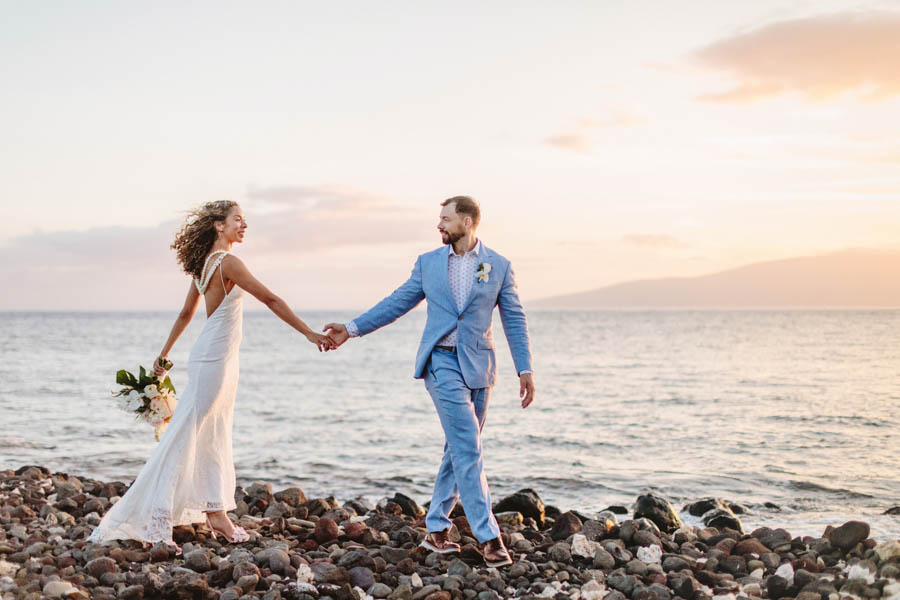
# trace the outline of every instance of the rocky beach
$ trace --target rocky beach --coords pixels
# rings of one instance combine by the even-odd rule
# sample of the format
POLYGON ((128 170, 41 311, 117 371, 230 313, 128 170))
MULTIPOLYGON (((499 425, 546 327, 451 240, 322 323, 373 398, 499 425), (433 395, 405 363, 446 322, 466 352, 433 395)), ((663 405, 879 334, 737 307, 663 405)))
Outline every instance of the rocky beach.
POLYGON ((639 496, 631 507, 614 507, 590 516, 545 505, 536 491, 527 488, 501 499, 494 508, 515 563, 499 569, 485 568, 478 546, 458 506, 451 535, 463 545, 459 554, 439 555, 417 546, 424 536, 424 508, 399 492, 373 506, 360 499, 339 502, 334 498, 308 498, 299 487, 277 490, 264 481, 236 490, 233 519, 250 532, 251 540, 242 544, 224 544, 198 526, 178 526, 173 535, 183 551, 180 556, 161 544, 151 547, 131 540, 99 546, 85 541, 108 507, 124 494, 128 484, 87 479, 32 465, 0 472, 0 594, 4 598, 102 598, 293 599, 490 600, 500 598, 553 598, 559 600, 751 600, 755 598, 829 600, 900 597, 900 541, 871 539, 869 525, 859 520, 833 524, 818 537, 794 537, 787 530, 764 527, 747 533, 739 519, 746 507, 720 499, 704 498, 684 508, 702 519, 704 526, 685 526, 667 499, 651 494, 639 496))

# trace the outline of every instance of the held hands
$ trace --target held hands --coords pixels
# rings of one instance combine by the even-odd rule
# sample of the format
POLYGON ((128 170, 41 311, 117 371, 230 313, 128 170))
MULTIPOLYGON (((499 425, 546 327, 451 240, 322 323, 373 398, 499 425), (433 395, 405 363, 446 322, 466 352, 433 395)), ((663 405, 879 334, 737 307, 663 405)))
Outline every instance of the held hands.
POLYGON ((523 409, 528 407, 533 401, 535 393, 535 385, 532 373, 524 373, 520 375, 520 398, 522 398, 521 405, 523 409))
POLYGON ((329 336, 310 331, 306 336, 307 340, 316 345, 320 352, 337 349, 338 345, 329 336))
POLYGON ((323 329, 326 333, 328 338, 335 344, 334 349, 340 346, 347 341, 350 337, 345 325, 338 323, 328 323, 323 329))

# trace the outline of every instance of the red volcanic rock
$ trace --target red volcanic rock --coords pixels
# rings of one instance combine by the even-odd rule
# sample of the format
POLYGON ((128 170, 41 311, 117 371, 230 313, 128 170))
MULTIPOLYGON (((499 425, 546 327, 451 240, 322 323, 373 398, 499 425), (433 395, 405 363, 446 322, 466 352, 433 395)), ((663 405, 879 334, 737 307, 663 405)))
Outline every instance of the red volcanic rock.
POLYGON ((105 557, 101 557, 92 560, 85 565, 85 570, 92 576, 98 579, 105 573, 114 573, 118 572, 118 567, 116 563, 112 558, 105 557))
POLYGON ((159 543, 150 550, 150 561, 155 562, 165 561, 169 559, 169 550, 163 543, 159 543))
POLYGON ((299 548, 305 551, 314 551, 318 549, 319 545, 314 539, 308 539, 300 544, 299 548))
POLYGON ((751 553, 754 553, 761 556, 769 552, 769 549, 757 539, 751 537, 751 538, 746 539, 739 542, 733 548, 732 553, 738 555, 743 555, 751 553))
POLYGON ((344 531, 347 538, 353 541, 357 541, 361 538, 368 528, 363 522, 351 522, 345 526, 344 531))
POLYGON ((339 529, 337 523, 331 519, 324 517, 319 519, 316 525, 314 536, 316 540, 320 545, 333 540, 336 540, 339 534, 339 529))

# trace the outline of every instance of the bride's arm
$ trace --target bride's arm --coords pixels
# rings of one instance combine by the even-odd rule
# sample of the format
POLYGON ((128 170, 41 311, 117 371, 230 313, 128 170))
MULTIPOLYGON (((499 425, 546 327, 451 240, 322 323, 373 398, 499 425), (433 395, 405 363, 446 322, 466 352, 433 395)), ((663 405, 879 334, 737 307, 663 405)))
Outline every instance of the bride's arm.
POLYGON ((271 291, 253 276, 243 262, 238 258, 229 254, 222 262, 223 273, 225 277, 258 299, 277 316, 306 337, 311 342, 317 345, 320 351, 335 348, 334 342, 329 338, 312 330, 306 323, 295 314, 285 301, 271 291))
POLYGON ((200 296, 192 279, 184 304, 173 325, 168 338, 159 356, 154 362, 154 371, 157 376, 161 376, 165 371, 159 364, 159 358, 168 358, 168 354, 177 340, 189 324, 193 317, 199 304, 200 296))

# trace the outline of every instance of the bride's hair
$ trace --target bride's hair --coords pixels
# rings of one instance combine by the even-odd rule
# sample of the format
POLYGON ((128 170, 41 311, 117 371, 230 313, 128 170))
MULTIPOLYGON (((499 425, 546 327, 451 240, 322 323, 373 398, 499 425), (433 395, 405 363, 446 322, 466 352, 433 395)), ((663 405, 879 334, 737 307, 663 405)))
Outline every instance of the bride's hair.
POLYGON ((218 236, 214 223, 225 221, 231 208, 237 206, 237 202, 226 200, 221 200, 206 203, 188 213, 185 222, 171 246, 176 252, 177 260, 181 265, 185 272, 199 279, 202 274, 204 262, 218 236))

